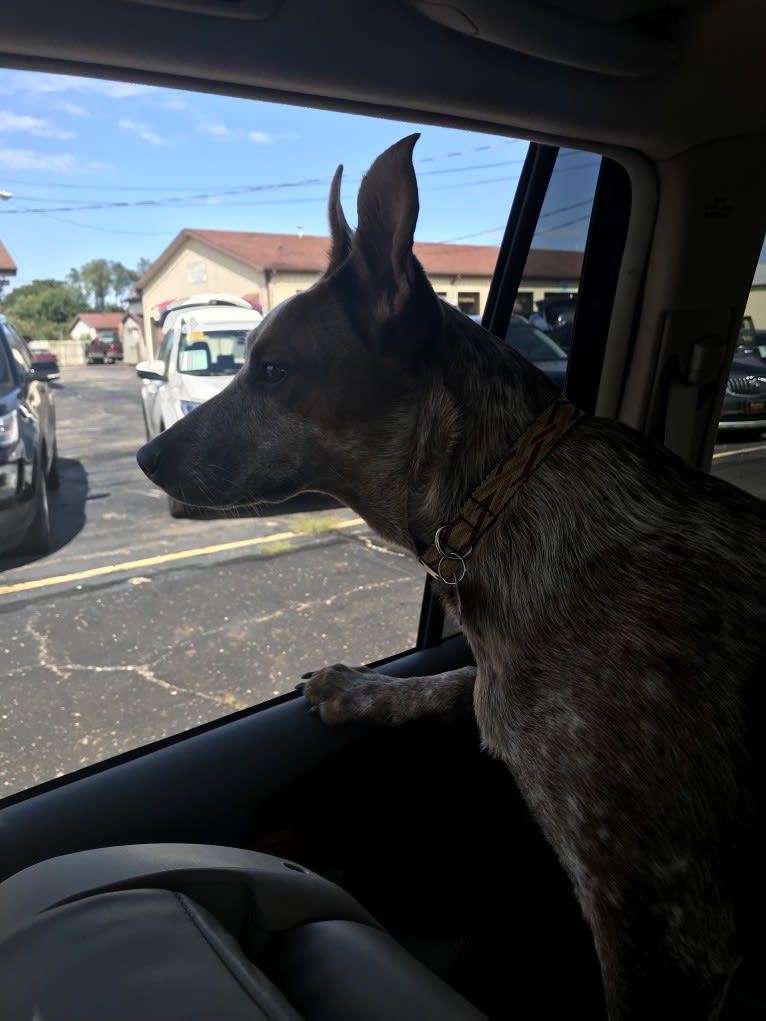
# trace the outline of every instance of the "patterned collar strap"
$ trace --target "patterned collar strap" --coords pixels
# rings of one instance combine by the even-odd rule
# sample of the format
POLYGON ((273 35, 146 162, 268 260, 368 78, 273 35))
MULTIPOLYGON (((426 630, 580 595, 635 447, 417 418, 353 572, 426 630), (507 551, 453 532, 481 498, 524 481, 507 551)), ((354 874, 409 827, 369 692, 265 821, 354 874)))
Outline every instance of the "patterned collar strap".
POLYGON ((560 395, 531 424, 468 498, 452 522, 439 528, 429 549, 419 558, 419 562, 433 578, 454 586, 463 579, 466 571, 465 562, 481 536, 493 523, 511 498, 548 454, 585 414, 560 395))

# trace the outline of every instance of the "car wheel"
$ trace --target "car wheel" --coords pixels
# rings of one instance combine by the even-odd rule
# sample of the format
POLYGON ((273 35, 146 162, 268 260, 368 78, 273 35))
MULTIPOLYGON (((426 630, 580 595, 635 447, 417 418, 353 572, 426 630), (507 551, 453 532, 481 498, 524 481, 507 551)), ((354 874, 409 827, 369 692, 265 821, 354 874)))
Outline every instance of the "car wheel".
POLYGON ((52 546, 47 489, 42 471, 38 470, 37 475, 37 484, 35 498, 35 510, 33 519, 25 536, 15 552, 24 555, 43 555, 51 552, 52 546))
POLYGON ((46 480, 48 490, 58 490, 60 486, 60 479, 58 461, 57 445, 54 444, 52 462, 46 480))
POLYGON ((185 504, 171 497, 168 497, 168 502, 170 515, 174 518, 185 518, 190 516, 190 508, 185 504))

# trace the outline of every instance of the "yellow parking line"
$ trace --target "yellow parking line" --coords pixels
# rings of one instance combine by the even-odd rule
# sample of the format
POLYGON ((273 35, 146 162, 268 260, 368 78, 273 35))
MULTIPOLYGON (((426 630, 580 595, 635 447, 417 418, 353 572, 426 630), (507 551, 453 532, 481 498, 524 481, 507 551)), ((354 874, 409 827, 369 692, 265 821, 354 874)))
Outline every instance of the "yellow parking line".
MULTIPOLYGON (((211 554, 297 538, 308 533, 291 531, 277 533, 204 547, 108 565, 72 573, 29 581, 0 587, 0 595, 4 595, 89 579, 94 577, 129 571, 171 562, 189 559, 211 554)), ((325 531, 331 531, 364 524, 362 518, 352 518, 329 524, 325 531)))
POLYGON ((713 454, 713 460, 733 456, 766 451, 766 444, 750 447, 735 450, 719 452, 713 454))

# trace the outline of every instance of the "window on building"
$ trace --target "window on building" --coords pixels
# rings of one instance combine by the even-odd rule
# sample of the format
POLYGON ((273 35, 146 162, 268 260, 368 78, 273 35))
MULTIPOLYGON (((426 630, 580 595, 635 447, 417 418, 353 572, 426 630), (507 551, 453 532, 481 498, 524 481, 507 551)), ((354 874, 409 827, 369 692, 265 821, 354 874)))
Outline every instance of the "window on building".
POLYGON ((519 291, 516 300, 514 308, 514 312, 529 317, 533 310, 533 298, 534 296, 532 291, 519 291))
POLYGON ((459 309, 469 315, 478 315, 481 313, 480 302, 480 296, 478 292, 458 292, 457 300, 459 309))

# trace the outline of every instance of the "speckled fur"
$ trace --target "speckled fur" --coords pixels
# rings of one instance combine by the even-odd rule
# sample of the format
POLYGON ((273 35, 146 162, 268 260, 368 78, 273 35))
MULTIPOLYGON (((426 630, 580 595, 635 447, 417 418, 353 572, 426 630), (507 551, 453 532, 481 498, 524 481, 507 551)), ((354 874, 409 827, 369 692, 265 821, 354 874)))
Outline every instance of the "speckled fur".
MULTIPOLYGON (((304 691, 328 724, 354 720, 395 725, 473 705, 485 748, 505 762, 571 880, 599 952, 610 1019, 717 1018, 732 976, 751 949, 746 907, 755 898, 749 870, 763 805, 755 750, 766 654, 766 515, 761 501, 698 472, 615 421, 584 419, 545 460, 476 547, 460 590, 463 626, 478 665, 435 677, 394 680, 337 664, 313 674, 304 691)), ((358 230, 352 235, 340 209, 338 173, 329 202, 333 244, 329 268, 317 285, 269 315, 254 335, 248 364, 228 389, 153 442, 157 460, 151 476, 177 499, 215 506, 282 497, 314 489, 341 497, 383 535, 414 552, 427 546, 469 493, 556 393, 548 379, 457 311, 437 301, 411 250, 418 205, 409 138, 379 156, 360 188, 358 230), (286 381, 272 390, 261 380, 265 362, 288 366, 286 381)))

